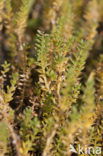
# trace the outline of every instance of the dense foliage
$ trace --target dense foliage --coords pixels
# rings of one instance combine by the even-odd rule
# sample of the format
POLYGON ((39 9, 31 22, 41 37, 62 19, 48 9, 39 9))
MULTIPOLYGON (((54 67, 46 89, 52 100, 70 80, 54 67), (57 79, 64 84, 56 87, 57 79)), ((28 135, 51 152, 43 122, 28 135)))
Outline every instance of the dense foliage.
POLYGON ((21 156, 69 156, 78 155, 82 156, 89 155, 91 156, 102 155, 103 145, 103 88, 103 24, 103 0, 16 0, 0 0, 0 155, 21 156), (78 144, 85 149, 80 152, 78 148, 78 144), (94 151, 97 147, 101 148, 101 151, 94 151), (71 145, 77 152, 70 150, 71 145), (87 151, 87 147, 91 147, 91 151, 87 151))

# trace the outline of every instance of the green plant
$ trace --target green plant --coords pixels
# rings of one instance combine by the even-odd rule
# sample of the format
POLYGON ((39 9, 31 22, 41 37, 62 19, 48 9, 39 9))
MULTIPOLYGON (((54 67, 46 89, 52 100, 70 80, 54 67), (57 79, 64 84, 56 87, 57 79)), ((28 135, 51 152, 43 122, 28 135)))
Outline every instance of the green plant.
MULTIPOLYGON (((103 135, 103 119, 102 115, 103 91, 103 64, 102 47, 103 49, 102 40, 102 32, 103 30, 102 25, 103 19, 102 14, 103 4, 102 0, 89 0, 85 1, 81 0, 58 0, 53 1, 41 0, 20 0, 16 1, 10 0, 1 0, 0 3, 0 130, 0 155, 34 156, 70 156, 75 154, 69 150, 70 144, 74 146, 77 152, 77 155, 90 155, 84 151, 79 154, 78 149, 79 144, 84 147, 87 146, 97 147, 98 146, 103 147, 103 142, 101 138, 103 135)), ((91 151, 91 156, 94 154, 91 151)))

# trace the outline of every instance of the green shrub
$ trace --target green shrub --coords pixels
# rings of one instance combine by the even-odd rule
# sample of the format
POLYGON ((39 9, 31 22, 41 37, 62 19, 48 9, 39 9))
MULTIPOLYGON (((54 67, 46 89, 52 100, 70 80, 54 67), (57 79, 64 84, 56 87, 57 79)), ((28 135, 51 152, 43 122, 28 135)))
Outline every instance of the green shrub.
POLYGON ((103 75, 102 34, 102 29, 103 16, 102 14, 103 4, 102 0, 87 0, 89 1, 81 0, 58 0, 52 1, 42 0, 20 0, 16 1, 10 0, 1 0, 0 3, 0 130, 0 155, 35 156, 69 156, 73 155, 73 151, 69 150, 71 146, 75 147, 76 152, 77 155, 98 155, 91 150, 90 154, 87 152, 87 147, 95 148, 100 147, 102 150, 103 144, 102 138, 103 134, 103 90, 103 75), (78 145, 80 145, 85 149, 80 154, 79 152, 78 145))

